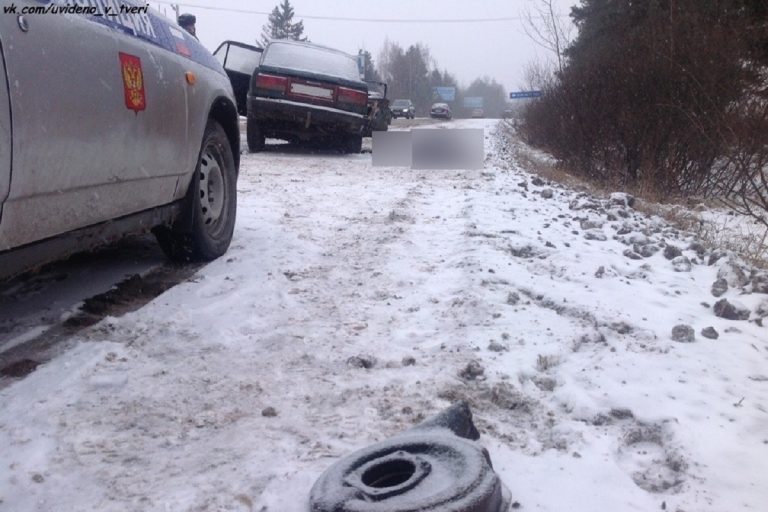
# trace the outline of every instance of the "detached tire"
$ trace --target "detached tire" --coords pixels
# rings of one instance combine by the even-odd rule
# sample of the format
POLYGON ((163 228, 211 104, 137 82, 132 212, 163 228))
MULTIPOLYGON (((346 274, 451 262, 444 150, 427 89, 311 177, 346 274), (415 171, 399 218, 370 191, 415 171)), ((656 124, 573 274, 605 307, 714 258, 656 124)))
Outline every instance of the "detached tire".
POLYGON ((184 201, 184 211, 176 225, 156 229, 155 234, 159 244, 170 259, 178 262, 209 261, 217 258, 226 252, 232 239, 236 215, 237 171, 229 140, 220 124, 213 120, 209 120, 206 126, 197 165, 184 201))
POLYGON ((265 146, 265 137, 263 132, 257 121, 249 117, 247 120, 247 141, 249 152, 254 153, 263 151, 265 146))

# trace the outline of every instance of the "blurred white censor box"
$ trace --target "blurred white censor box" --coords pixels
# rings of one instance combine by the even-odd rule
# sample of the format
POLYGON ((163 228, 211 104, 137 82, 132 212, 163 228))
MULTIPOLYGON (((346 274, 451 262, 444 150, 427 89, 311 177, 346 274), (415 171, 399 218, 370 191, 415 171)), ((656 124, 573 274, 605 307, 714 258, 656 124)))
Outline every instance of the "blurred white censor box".
POLYGON ((410 131, 373 132, 372 145, 372 166, 409 167, 416 169, 450 170, 461 169, 479 169, 483 167, 484 155, 484 129, 418 129, 410 131))

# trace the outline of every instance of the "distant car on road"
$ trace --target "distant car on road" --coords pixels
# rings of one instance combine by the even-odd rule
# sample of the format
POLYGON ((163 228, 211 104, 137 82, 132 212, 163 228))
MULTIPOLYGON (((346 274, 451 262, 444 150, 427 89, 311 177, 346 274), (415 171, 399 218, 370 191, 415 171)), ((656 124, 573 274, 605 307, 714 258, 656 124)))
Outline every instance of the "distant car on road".
POLYGON ((452 119, 452 112, 449 105, 445 103, 436 103, 431 106, 430 113, 430 118, 437 118, 452 119))
POLYGON ((484 112, 483 108, 474 108, 471 112, 471 117, 474 118, 483 118, 484 116, 484 112))
MULTIPOLYGON (((175 260, 209 260, 224 254, 231 241, 236 215, 236 184, 239 162, 239 130, 235 99, 228 79, 220 64, 195 38, 171 21, 133 0, 122 0, 125 5, 139 8, 129 16, 108 16, 103 2, 91 2, 86 14, 0 16, 0 266, 2 278, 76 252, 86 250, 129 234, 152 230, 166 253, 175 260)), ((40 8, 40 1, 16 0, 17 9, 40 8)))
POLYGON ((368 85, 361 79, 355 57, 334 49, 309 43, 284 40, 272 42, 265 48, 258 67, 253 74, 247 98, 247 138, 249 150, 255 152, 263 150, 266 136, 291 141, 313 141, 348 152, 360 152, 363 133, 368 121, 368 85))
POLYGON ((397 99, 391 104, 392 118, 404 117, 407 119, 411 119, 415 118, 415 107, 411 100, 407 99, 397 99))

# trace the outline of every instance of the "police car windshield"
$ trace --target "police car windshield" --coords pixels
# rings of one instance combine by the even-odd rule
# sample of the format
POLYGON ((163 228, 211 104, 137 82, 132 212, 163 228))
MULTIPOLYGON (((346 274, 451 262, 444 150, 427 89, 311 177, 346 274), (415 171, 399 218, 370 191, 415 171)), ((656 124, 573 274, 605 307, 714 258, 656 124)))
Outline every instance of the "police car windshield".
POLYGON ((262 61, 263 65, 293 69, 314 73, 333 76, 355 81, 361 81, 356 59, 343 53, 327 49, 289 43, 273 42, 267 47, 262 61))

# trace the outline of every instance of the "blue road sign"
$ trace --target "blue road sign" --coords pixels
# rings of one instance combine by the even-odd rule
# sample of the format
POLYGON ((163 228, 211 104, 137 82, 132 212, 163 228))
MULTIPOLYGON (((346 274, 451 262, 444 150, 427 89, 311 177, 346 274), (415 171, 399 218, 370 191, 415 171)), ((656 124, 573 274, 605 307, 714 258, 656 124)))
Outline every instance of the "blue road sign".
POLYGON ((455 101, 455 87, 433 87, 433 99, 438 100, 449 102, 455 101))
POLYGON ((463 100, 463 106, 466 108, 483 108, 483 97, 465 97, 463 100))
POLYGON ((509 95, 510 99, 520 99, 533 98, 537 98, 542 96, 542 91, 519 91, 517 92, 511 92, 509 95))

